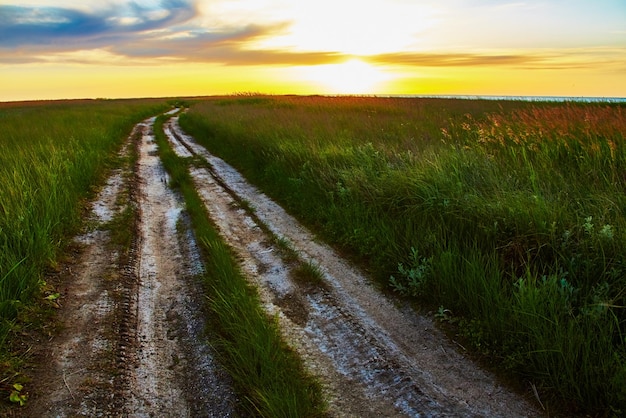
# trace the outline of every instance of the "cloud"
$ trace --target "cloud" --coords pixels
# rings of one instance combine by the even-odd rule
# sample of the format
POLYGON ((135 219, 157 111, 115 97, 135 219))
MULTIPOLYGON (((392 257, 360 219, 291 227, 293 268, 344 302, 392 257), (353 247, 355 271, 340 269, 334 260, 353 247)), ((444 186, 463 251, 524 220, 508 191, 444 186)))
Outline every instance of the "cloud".
POLYGON ((230 65, 312 65, 338 62, 345 59, 345 55, 331 51, 307 52, 300 52, 276 49, 255 49, 248 46, 259 39, 282 30, 288 24, 282 23, 266 26, 250 25, 239 28, 230 28, 212 32, 191 32, 183 36, 174 36, 167 34, 124 44, 113 48, 116 52, 130 57, 157 58, 169 57, 190 62, 203 62, 230 65))
POLYGON ((161 2, 158 8, 149 8, 133 3, 122 9, 118 5, 98 11, 84 11, 68 8, 0 6, 0 64, 19 64, 37 62, 77 64, 122 65, 147 65, 166 62, 203 62, 230 65, 310 65, 331 63, 346 59, 344 55, 333 52, 299 52, 276 49, 259 49, 251 46, 258 40, 284 32, 290 27, 291 22, 277 22, 265 24, 249 24, 241 26, 217 26, 209 29, 194 21, 195 7, 185 0, 167 0, 161 2))
POLYGON ((369 61, 381 64, 394 64, 414 66, 441 67, 477 66, 510 65, 517 65, 526 64, 539 61, 539 57, 510 54, 485 55, 466 53, 391 53, 389 54, 381 54, 370 58, 369 61))
MULTIPOLYGON (((231 14, 210 9, 203 13, 200 0, 162 0, 154 3, 138 0, 123 2, 107 0, 101 8, 57 7, 35 7, 0 5, 0 64, 6 65, 45 62, 74 64, 121 65, 143 65, 190 62, 229 65, 316 65, 344 62, 354 56, 332 50, 333 41, 318 50, 311 48, 304 51, 294 49, 298 42, 282 45, 263 41, 292 32, 298 23, 285 15, 282 21, 262 19, 256 15, 245 15, 246 19, 224 19, 231 14)), ((375 64, 410 67, 504 67, 522 69, 556 69, 591 68, 595 66, 615 66, 625 58, 625 50, 590 48, 578 50, 539 49, 448 52, 415 52, 410 51, 367 55, 359 58, 375 64)), ((507 7, 527 7, 522 3, 510 3, 507 7)))
POLYGON ((571 48, 573 49, 544 50, 505 54, 495 53, 491 54, 473 53, 393 53, 376 55, 367 58, 368 62, 387 65, 396 65, 422 67, 478 67, 482 66, 495 67, 506 67, 530 70, 535 69, 551 69, 556 70, 606 67, 618 64, 623 61, 626 54, 626 48, 571 48))
POLYGON ((131 1, 126 8, 112 7, 89 12, 75 9, 56 7, 28 7, 5 5, 0 5, 0 47, 4 49, 47 45, 51 46, 70 43, 75 46, 104 46, 113 39, 160 28, 190 20, 195 14, 195 7, 186 0, 162 0, 157 8, 149 8, 131 1))

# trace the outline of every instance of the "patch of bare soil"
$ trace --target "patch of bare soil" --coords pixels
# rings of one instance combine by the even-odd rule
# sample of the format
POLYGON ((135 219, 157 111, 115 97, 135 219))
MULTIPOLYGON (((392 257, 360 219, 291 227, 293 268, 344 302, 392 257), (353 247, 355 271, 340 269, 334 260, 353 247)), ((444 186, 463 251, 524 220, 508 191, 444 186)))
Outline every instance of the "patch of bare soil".
POLYGON ((334 416, 384 417, 401 416, 450 417, 524 417, 543 415, 531 403, 500 384, 496 379, 458 351, 456 346, 439 331, 431 320, 405 307, 400 307, 377 291, 367 278, 327 246, 316 241, 315 237, 279 206, 252 186, 234 169, 199 145, 190 137, 183 133, 175 116, 164 128, 175 150, 183 157, 194 155, 202 157, 210 168, 198 166, 191 171, 197 188, 206 206, 225 239, 237 252, 250 281, 256 285, 268 314, 278 315, 283 335, 304 359, 309 369, 322 380, 330 405, 330 414, 334 416), (316 285, 295 280, 291 270, 294 265, 284 262, 266 230, 291 244, 301 259, 314 264, 323 272, 324 284, 316 285), (243 208, 253 207, 253 214, 243 208))
POLYGON ((229 378, 215 361, 205 332, 200 285, 195 279, 202 270, 199 252, 189 228, 180 200, 167 186, 167 177, 157 156, 152 131, 153 118, 137 125, 124 152, 129 152, 131 144, 138 146, 139 160, 135 168, 114 172, 94 204, 90 222, 93 228, 76 239, 80 249, 74 261, 63 268, 68 275, 64 280, 59 316, 63 330, 48 342, 36 347, 40 361, 33 373, 33 382, 29 387, 31 395, 26 407, 14 411, 15 416, 35 417, 116 416, 150 417, 155 416, 210 416, 223 417, 232 416, 237 401, 232 393, 229 378), (110 221, 124 209, 124 205, 134 205, 136 216, 131 248, 120 252, 111 242, 110 221))

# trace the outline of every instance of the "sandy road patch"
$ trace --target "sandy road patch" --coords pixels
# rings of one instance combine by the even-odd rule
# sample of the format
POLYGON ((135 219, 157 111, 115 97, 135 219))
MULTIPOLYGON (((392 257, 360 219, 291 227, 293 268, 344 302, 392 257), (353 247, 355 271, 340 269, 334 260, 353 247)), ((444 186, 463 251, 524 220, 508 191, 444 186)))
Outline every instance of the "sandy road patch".
POLYGON ((144 126, 138 166, 139 204, 140 216, 138 261, 139 285, 136 304, 137 314, 137 349, 135 353, 135 366, 130 372, 130 384, 131 396, 129 408, 134 416, 228 416, 234 399, 224 378, 215 372, 217 367, 206 344, 202 344, 204 323, 197 295, 202 294, 199 283, 193 282, 193 277, 202 271, 197 247, 190 234, 177 232, 179 228, 189 229, 181 217, 183 204, 167 185, 168 178, 156 153, 156 146, 151 130, 154 119, 144 126))
POLYGON ((242 259, 244 268, 252 282, 256 284, 268 312, 279 315, 282 332, 305 360, 309 368, 323 381, 330 401, 332 414, 338 416, 389 416, 520 417, 541 415, 531 404, 498 383, 495 378, 459 353, 456 348, 434 325, 432 321, 408 309, 399 308, 376 290, 369 280, 327 246, 316 241, 314 236, 276 204, 252 186, 235 170, 219 158, 213 156, 182 132, 175 116, 166 126, 166 132, 174 146, 185 157, 191 152, 207 161, 211 168, 197 167, 191 172, 198 190, 221 233, 242 259), (270 239, 254 219, 260 220, 275 236, 288 241, 302 259, 320 267, 328 287, 303 286, 292 279, 289 265, 283 263, 270 239), (254 216, 249 215, 238 203, 244 201, 254 208, 254 216))

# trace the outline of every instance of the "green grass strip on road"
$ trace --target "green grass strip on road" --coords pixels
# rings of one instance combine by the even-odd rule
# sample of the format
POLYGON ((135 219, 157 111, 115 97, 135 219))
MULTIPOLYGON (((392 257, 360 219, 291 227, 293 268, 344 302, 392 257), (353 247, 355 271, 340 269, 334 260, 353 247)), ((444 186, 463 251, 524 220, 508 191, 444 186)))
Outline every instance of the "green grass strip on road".
POLYGON ((189 174, 189 159, 180 158, 172 150, 163 132, 162 126, 166 116, 158 117, 154 129, 161 159, 171 178, 170 185, 182 193, 197 238, 205 255, 206 271, 204 279, 211 321, 220 337, 216 347, 223 363, 233 379, 246 413, 266 417, 325 417, 325 407, 319 383, 308 374, 297 354, 282 340, 277 322, 263 311, 257 294, 244 277, 232 252, 220 236, 210 218, 189 174))

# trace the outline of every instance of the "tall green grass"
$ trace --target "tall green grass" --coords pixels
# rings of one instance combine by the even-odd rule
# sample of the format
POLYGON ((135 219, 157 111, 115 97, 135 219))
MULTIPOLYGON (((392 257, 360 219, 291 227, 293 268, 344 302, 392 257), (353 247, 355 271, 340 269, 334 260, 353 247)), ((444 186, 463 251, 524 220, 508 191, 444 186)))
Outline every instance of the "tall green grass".
POLYGON ((171 178, 170 184, 180 191, 186 201, 186 208, 190 215, 196 236, 206 256, 206 271, 204 279, 211 321, 220 338, 214 343, 229 374, 233 380, 246 416, 277 417, 325 417, 325 407, 319 384, 305 371, 301 358, 282 340, 276 319, 268 317, 262 309, 258 295, 241 272, 235 256, 220 236, 212 222, 189 174, 189 160, 177 156, 170 147, 162 128, 164 117, 158 117, 154 129, 161 159, 171 178))
POLYGON ((2 104, 0 108, 0 245, 0 352, 4 351, 7 336, 22 307, 31 302, 41 286, 45 269, 55 264, 65 238, 80 225, 83 200, 94 191, 106 168, 111 166, 115 154, 135 123, 166 108, 165 100, 138 101, 81 101, 2 104))
POLYGON ((542 395, 584 412, 626 412, 626 259, 626 140, 626 114, 623 105, 462 100, 295 97, 258 97, 220 97, 197 104, 181 120, 181 125, 215 153, 238 167, 246 176, 337 245, 366 261, 376 276, 401 293, 452 313, 461 333, 498 365, 538 386, 542 395))

